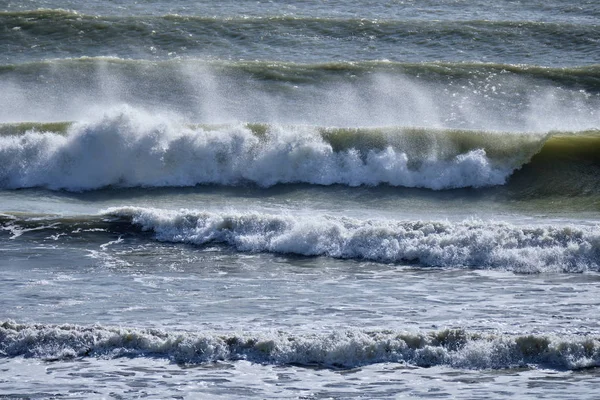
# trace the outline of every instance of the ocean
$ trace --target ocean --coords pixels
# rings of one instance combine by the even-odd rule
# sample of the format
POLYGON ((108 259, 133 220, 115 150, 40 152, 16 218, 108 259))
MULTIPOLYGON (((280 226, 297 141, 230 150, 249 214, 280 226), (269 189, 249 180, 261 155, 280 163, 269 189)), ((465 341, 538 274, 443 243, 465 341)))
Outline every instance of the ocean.
POLYGON ((355 398, 552 399, 595 398, 600 381, 600 2, 584 0, 565 1, 348 0, 246 1, 0 0, 0 398, 170 398, 351 399, 355 398))

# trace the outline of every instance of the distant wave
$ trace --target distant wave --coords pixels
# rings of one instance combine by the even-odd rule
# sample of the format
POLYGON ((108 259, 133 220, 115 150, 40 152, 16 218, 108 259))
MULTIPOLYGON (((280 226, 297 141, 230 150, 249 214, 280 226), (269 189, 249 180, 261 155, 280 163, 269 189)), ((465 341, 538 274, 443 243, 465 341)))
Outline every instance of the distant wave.
POLYGON ((524 226, 500 222, 473 220, 459 222, 418 220, 405 221, 362 220, 324 215, 307 215, 273 214, 257 212, 210 212, 199 210, 182 210, 178 211, 136 207, 120 207, 106 210, 99 215, 84 217, 48 217, 13 215, 0 215, 0 230, 8 232, 13 240, 42 240, 49 237, 78 238, 82 240, 91 235, 113 240, 120 236, 174 243, 183 243, 197 246, 220 245, 242 252, 264 252, 305 256, 321 256, 426 267, 495 269, 525 273, 556 272, 575 273, 600 270, 600 226, 555 224, 524 226))
POLYGON ((103 55, 129 55, 133 51, 155 58, 169 57, 175 53, 201 55, 208 47, 213 53, 235 49, 253 59, 252 54, 257 54, 256 42, 263 48, 285 48, 298 56, 308 48, 314 49, 323 59, 328 58, 322 48, 324 43, 346 46, 360 52, 361 47, 370 46, 370 51, 391 56, 402 50, 404 57, 418 53, 432 60, 443 58, 457 58, 449 49, 457 49, 480 56, 472 59, 496 60, 510 58, 526 61, 534 56, 555 60, 552 54, 569 54, 571 60, 560 59, 559 63, 589 60, 597 51, 597 39, 600 33, 600 25, 562 22, 501 21, 479 20, 464 21, 400 20, 373 20, 354 18, 326 18, 293 16, 239 17, 183 16, 178 15, 110 16, 88 15, 63 10, 37 10, 20 12, 0 12, 0 26, 4 27, 0 35, 0 47, 4 58, 21 56, 25 58, 43 54, 54 54, 62 56, 103 55), (69 44, 68 49, 63 45, 66 40, 69 44))
MULTIPOLYGON (((22 11, 1 11, 0 16, 6 23, 13 24, 23 23, 25 27, 29 27, 44 23, 50 26, 66 21, 84 26, 102 28, 103 24, 110 22, 115 23, 119 22, 124 28, 133 27, 140 23, 148 26, 162 22, 175 23, 181 26, 188 24, 202 25, 202 29, 212 28, 218 25, 238 25, 248 27, 255 24, 268 25, 274 29, 279 25, 296 26, 305 29, 319 30, 341 36, 350 34, 350 30, 338 29, 342 27, 352 27, 355 35, 368 31, 375 33, 380 33, 404 31, 408 28, 416 28, 421 27, 442 31, 451 28, 465 31, 488 27, 501 27, 543 30, 551 32, 566 30, 598 29, 600 24, 587 24, 563 22, 532 21, 522 20, 496 20, 476 19, 452 21, 454 20, 394 19, 343 18, 293 15, 237 16, 179 15, 180 14, 111 16, 105 15, 89 15, 75 11, 58 9, 38 9, 22 11), (332 31, 332 27, 339 28, 332 31)), ((67 33, 69 27, 62 27, 67 33)))
POLYGON ((117 328, 98 325, 89 326, 37 324, 20 324, 6 320, 0 326, 0 357, 32 357, 48 360, 65 360, 84 357, 116 358, 121 357, 139 357, 160 358, 183 364, 197 364, 219 361, 247 360, 251 362, 280 365, 320 366, 334 368, 349 368, 385 362, 399 363, 423 367, 444 366, 465 369, 497 369, 530 367, 576 370, 600 366, 600 342, 597 336, 580 336, 485 334, 459 330, 448 330, 413 333, 394 331, 349 330, 315 334, 299 334, 291 332, 237 333, 224 333, 171 331, 155 329, 117 328))
POLYGON ((522 77, 531 80, 530 84, 543 83, 581 89, 595 93, 600 92, 600 64, 569 67, 547 67, 536 65, 469 62, 398 62, 385 60, 371 61, 349 61, 314 63, 302 63, 279 61, 230 61, 186 58, 158 61, 135 59, 135 54, 131 54, 129 58, 107 57, 80 57, 61 59, 50 59, 38 61, 12 64, 0 64, 0 76, 17 80, 37 82, 40 74, 65 81, 72 75, 79 76, 78 81, 84 81, 85 75, 105 73, 105 68, 109 67, 123 79, 153 80, 165 79, 171 74, 181 74, 182 69, 190 67, 198 68, 203 67, 220 75, 233 77, 243 74, 259 81, 286 82, 296 84, 314 83, 321 85, 360 76, 367 76, 374 73, 397 74, 408 77, 417 77, 421 80, 445 84, 467 80, 471 82, 481 82, 489 84, 492 78, 522 77))

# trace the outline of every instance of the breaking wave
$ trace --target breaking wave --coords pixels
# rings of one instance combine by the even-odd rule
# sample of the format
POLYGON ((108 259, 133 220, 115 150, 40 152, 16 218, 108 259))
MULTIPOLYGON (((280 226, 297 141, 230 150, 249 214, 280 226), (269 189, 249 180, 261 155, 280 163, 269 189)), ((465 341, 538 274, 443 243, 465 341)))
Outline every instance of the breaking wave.
POLYGON ((323 256, 344 259, 353 259, 422 267, 496 269, 521 273, 539 273, 550 272, 579 273, 589 271, 600 271, 600 226, 591 224, 516 225, 511 223, 477 220, 467 220, 460 222, 416 220, 412 221, 371 219, 365 220, 325 215, 285 214, 272 214, 256 212, 213 212, 189 210, 178 211, 136 207, 109 208, 98 215, 71 217, 0 215, 0 231, 8 232, 8 240, 46 240, 55 245, 57 240, 109 241, 131 239, 144 241, 155 240, 171 243, 183 243, 201 247, 219 245, 241 252, 261 252, 305 256, 323 256))
POLYGON ((349 330, 315 334, 299 334, 279 332, 249 333, 172 332, 155 329, 118 328, 99 326, 24 324, 7 321, 0 325, 0 356, 7 357, 25 356, 51 360, 61 360, 84 357, 116 358, 121 357, 146 357, 161 358, 184 364, 195 364, 219 361, 247 360, 256 363, 349 368, 385 362, 393 362, 424 367, 443 365, 465 369, 495 369, 529 367, 575 370, 600 366, 600 338, 591 336, 519 335, 474 333, 462 330, 450 330, 416 333, 381 331, 349 330))
POLYGON ((586 188, 570 188, 571 194, 581 190, 594 190, 598 185, 600 137, 597 131, 533 133, 508 133, 485 131, 399 127, 365 128, 332 128, 298 125, 254 124, 195 125, 181 123, 175 118, 150 116, 125 107, 89 123, 26 123, 0 125, 0 189, 39 187, 77 191, 114 187, 141 187, 192 186, 200 184, 233 185, 253 184, 264 187, 288 183, 305 183, 319 185, 339 184, 352 186, 385 184, 393 186, 429 188, 435 190, 503 185, 516 170, 523 169, 527 177, 520 179, 523 185, 543 185, 549 189, 564 181, 586 188))
POLYGON ((326 216, 298 216, 251 213, 216 213, 184 210, 176 211, 131 207, 106 209, 105 216, 122 218, 145 231, 153 232, 157 240, 161 241, 199 245, 221 243, 240 251, 277 253, 365 260, 393 263, 411 263, 428 267, 465 268, 494 268, 524 273, 532 273, 556 271, 569 272, 597 271, 600 266, 600 230, 598 226, 518 226, 507 223, 472 220, 461 222, 359 220, 326 216))
MULTIPOLYGON (((90 124, 73 124, 64 136, 53 132, 28 131, 22 135, 5 135, 0 138, 0 186, 4 188, 45 187, 52 189, 85 190, 113 186, 123 187, 142 186, 192 186, 198 184, 238 185, 250 182, 264 187, 282 183, 306 183, 322 185, 341 184, 353 186, 386 184, 400 186, 442 189, 465 187, 478 187, 503 184, 510 173, 519 166, 520 157, 509 157, 503 162, 495 162, 484 149, 440 133, 414 132, 394 129, 366 135, 354 130, 320 130, 312 127, 258 126, 237 125, 212 128, 177 125, 167 120, 149 122, 125 112, 90 124), (458 146, 446 149, 445 144, 453 145, 456 140, 458 146)), ((516 142, 536 141, 526 137, 516 142)))

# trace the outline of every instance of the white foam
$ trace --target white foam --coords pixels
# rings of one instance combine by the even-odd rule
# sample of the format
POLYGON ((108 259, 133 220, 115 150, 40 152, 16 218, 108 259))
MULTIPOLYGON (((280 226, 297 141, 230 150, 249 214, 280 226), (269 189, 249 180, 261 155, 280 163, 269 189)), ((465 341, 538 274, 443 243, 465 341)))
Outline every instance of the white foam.
MULTIPOLYGON (((40 226, 31 228, 24 228, 17 225, 9 224, 2 226, 0 226, 0 230, 8 231, 11 234, 10 239, 15 239, 28 232, 39 231, 47 229, 52 228, 59 225, 58 223, 52 223, 54 224, 44 225, 40 226)), ((58 240, 58 237, 55 239, 53 240, 58 240)))
POLYGON ((318 215, 276 215, 257 213, 215 213, 188 210, 174 211, 149 208, 122 207, 105 210, 106 215, 124 217, 141 226, 144 230, 153 231, 157 240, 202 245, 210 243, 223 243, 240 251, 265 252, 360 259, 396 263, 417 263, 422 266, 492 268, 528 273, 548 271, 577 272, 600 269, 600 230, 598 226, 549 225, 543 226, 519 226, 507 223, 476 220, 456 222, 402 221, 362 220, 318 215))
POLYGON ((343 367, 352 367, 384 362, 397 362, 420 366, 446 365, 458 368, 479 369, 539 366, 546 368, 577 369, 600 366, 600 342, 597 337, 579 336, 478 334, 459 330, 414 333, 387 331, 348 330, 314 334, 298 334, 282 332, 232 333, 191 332, 171 332, 153 329, 116 328, 100 326, 54 325, 23 325, 8 320, 0 325, 0 354, 6 357, 26 356, 47 359, 69 359, 75 357, 146 357, 165 358, 178 363, 200 363, 224 360, 247 360, 258 363, 316 365, 343 367))
POLYGON ((387 184, 395 186, 418 187, 437 189, 499 185, 504 183, 516 166, 492 163, 483 149, 475 149, 448 159, 431 158, 419 161, 417 167, 411 165, 411 155, 391 146, 384 149, 357 150, 353 149, 335 151, 315 128, 274 126, 261 138, 244 125, 231 125, 218 129, 194 128, 178 122, 175 118, 152 115, 127 107, 119 107, 96 121, 74 124, 65 135, 49 132, 43 133, 32 131, 20 136, 0 136, 0 188, 42 187, 80 191, 112 186, 123 187, 146 186, 191 186, 199 184, 237 185, 249 182, 262 186, 269 186, 281 183, 306 183, 322 185, 341 184, 353 186, 387 184))

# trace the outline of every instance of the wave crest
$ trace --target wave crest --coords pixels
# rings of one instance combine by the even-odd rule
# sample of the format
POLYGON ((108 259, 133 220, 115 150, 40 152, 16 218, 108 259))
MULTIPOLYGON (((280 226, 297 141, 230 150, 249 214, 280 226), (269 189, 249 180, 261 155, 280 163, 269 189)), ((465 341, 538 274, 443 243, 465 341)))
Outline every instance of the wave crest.
POLYGON ((442 365, 468 369, 511 368, 529 366, 558 369, 580 369, 600 366, 600 343, 597 337, 589 336, 494 335, 473 333, 462 330, 449 330, 419 333, 356 330, 336 331, 326 334, 299 334, 279 332, 221 334, 206 332, 171 332, 154 329, 115 328, 99 326, 24 324, 7 321, 0 325, 0 354, 5 357, 25 356, 53 360, 70 359, 76 357, 149 357, 164 358, 179 363, 196 364, 223 360, 232 361, 238 360, 283 365, 293 364, 348 368, 385 362, 395 362, 424 367, 442 365))
MULTIPOLYGON (((460 139, 454 139, 446 132, 417 132, 400 128, 384 131, 325 130, 308 126, 249 125, 195 126, 180 124, 172 119, 148 116, 130 109, 116 111, 92 123, 76 123, 67 128, 66 134, 28 130, 22 135, 0 135, 0 188, 44 187, 77 191, 102 188, 108 186, 124 187, 147 186, 193 186, 199 184, 235 185, 251 183, 266 187, 282 183, 305 183, 321 185, 343 184, 352 186, 387 184, 397 186, 444 189, 501 185, 523 160, 522 148, 516 157, 501 158, 488 155, 480 140, 471 140, 471 145, 460 139)), ((516 145, 528 144, 525 159, 539 146, 539 139, 523 135, 516 145)), ((490 140, 489 149, 493 152, 498 147, 490 140)))
POLYGON ((509 224, 479 221, 452 222, 355 220, 348 218, 273 215, 253 213, 231 214, 183 210, 179 212, 147 208, 121 207, 106 210, 105 215, 125 219, 147 231, 153 232, 159 241, 202 245, 213 243, 222 243, 239 251, 264 252, 357 259, 395 263, 415 263, 423 266, 453 268, 495 268, 527 273, 556 271, 575 272, 598 270, 600 257, 600 233, 597 227, 552 226, 522 227, 509 224))

